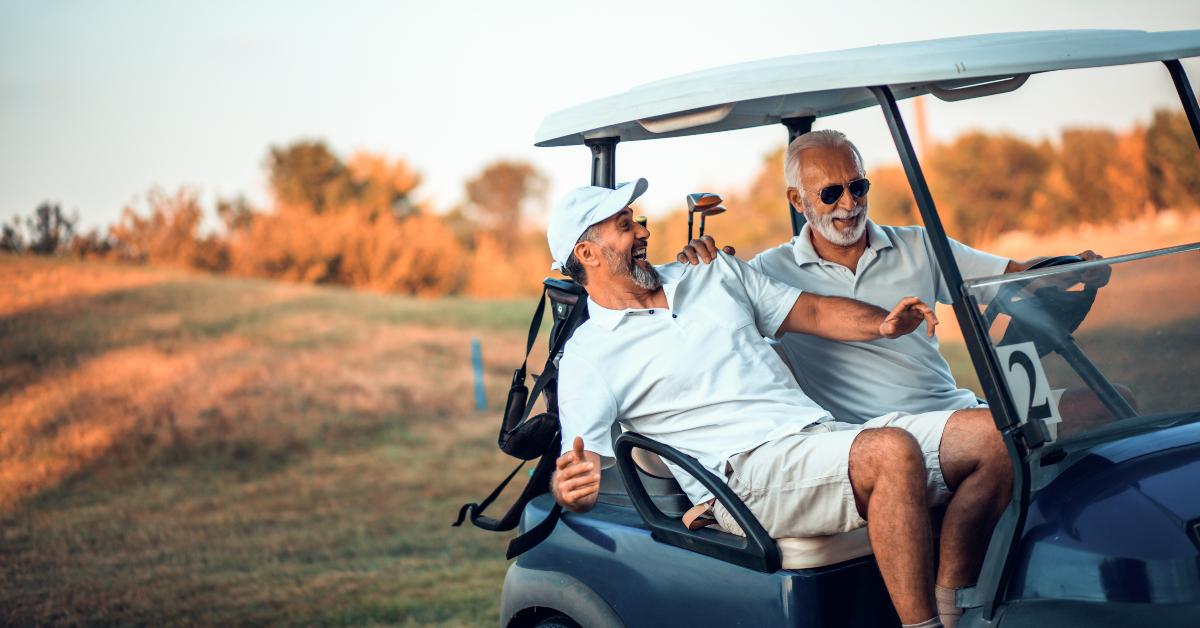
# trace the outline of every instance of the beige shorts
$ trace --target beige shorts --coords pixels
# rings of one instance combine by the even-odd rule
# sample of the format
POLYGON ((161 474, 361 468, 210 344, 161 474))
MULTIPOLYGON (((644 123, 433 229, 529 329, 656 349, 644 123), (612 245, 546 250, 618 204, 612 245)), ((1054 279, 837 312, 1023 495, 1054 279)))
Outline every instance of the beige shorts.
MULTIPOLYGON (((848 531, 864 526, 866 521, 858 514, 848 472, 848 457, 854 440, 860 430, 884 427, 900 427, 913 435, 923 451, 927 472, 927 504, 932 507, 945 503, 951 494, 942 475, 939 456, 939 449, 944 428, 953 411, 940 411, 912 415, 900 412, 890 413, 859 424, 831 421, 810 426, 800 433, 766 443, 752 450, 731 456, 728 461, 728 485, 746 503, 772 538, 824 536, 848 531)), ((745 535, 719 501, 713 508, 713 514, 721 528, 739 535, 745 535)))

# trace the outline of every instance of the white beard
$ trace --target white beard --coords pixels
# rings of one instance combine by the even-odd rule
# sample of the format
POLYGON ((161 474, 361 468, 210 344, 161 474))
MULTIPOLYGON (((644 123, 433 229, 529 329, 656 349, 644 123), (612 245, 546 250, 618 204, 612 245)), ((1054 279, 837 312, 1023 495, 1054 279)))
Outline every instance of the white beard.
POLYGON ((624 257, 608 247, 604 247, 605 255, 610 267, 617 276, 628 276, 639 287, 646 290, 656 290, 662 286, 661 278, 653 266, 648 265, 644 268, 630 257, 624 257))
POLYGON ((866 228, 867 208, 866 204, 847 211, 839 209, 823 214, 817 213, 805 199, 804 214, 808 222, 824 239, 837 246, 850 246, 861 240, 866 228), (850 232, 843 231, 836 227, 832 221, 836 218, 854 218, 858 217, 858 221, 850 232))

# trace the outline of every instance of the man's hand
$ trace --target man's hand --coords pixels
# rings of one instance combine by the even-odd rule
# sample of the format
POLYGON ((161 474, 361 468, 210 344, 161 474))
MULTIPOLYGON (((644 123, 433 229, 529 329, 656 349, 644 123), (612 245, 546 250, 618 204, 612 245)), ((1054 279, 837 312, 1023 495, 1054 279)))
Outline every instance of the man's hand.
POLYGON ((879 334, 885 338, 892 339, 911 333, 923 322, 928 322, 927 331, 929 337, 933 337, 938 323, 935 313, 931 308, 916 297, 906 297, 900 301, 886 317, 879 327, 879 334))
MULTIPOLYGON (((1109 282, 1112 270, 1111 266, 1106 266, 1099 268, 1091 269, 1083 273, 1081 277, 1082 282, 1089 288, 1097 288, 1105 286, 1109 282)), ((1077 254, 1082 260, 1087 261, 1100 260, 1104 258, 1090 249, 1077 254)))
POLYGON ((929 336, 933 336, 938 321, 932 309, 916 297, 906 297, 890 312, 874 305, 843 297, 817 295, 810 292, 802 292, 780 327, 777 333, 804 333, 831 340, 842 341, 872 341, 882 337, 892 339, 912 332, 924 321, 928 322, 929 336))
MULTIPOLYGON (((1031 294, 1035 290, 1042 287, 1056 287, 1062 290, 1067 290, 1080 281, 1088 288, 1099 288, 1105 286, 1109 282, 1112 271, 1111 266, 1102 266, 1098 268, 1090 269, 1080 274, 1062 273, 1039 279, 1029 283, 1024 288, 1025 292, 1031 294)), ((1027 270, 1032 266, 1048 258, 1044 257, 1036 257, 1022 262, 1011 261, 1005 271, 1007 273, 1019 272, 1027 270)), ((1105 258, 1091 250, 1086 250, 1075 255, 1085 261, 1101 260, 1105 258)))
MULTIPOLYGON (((710 235, 706 235, 693 240, 683 248, 676 258, 678 262, 687 264, 696 265, 701 261, 706 264, 712 262, 717 256, 717 248, 714 240, 710 235)), ((735 255, 735 249, 731 246, 726 246, 721 249, 726 253, 731 255, 735 255)))
POLYGON ((556 500, 565 508, 574 512, 586 512, 594 506, 598 497, 600 483, 599 458, 597 454, 585 451, 582 437, 575 436, 572 450, 557 458, 557 469, 552 478, 551 487, 556 500))

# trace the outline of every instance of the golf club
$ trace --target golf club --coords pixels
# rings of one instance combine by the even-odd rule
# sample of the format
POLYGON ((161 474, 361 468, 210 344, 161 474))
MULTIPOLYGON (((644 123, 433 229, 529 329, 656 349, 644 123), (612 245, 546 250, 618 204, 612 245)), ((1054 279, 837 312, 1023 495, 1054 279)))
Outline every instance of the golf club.
POLYGON ((698 237, 703 237, 705 233, 705 221, 707 217, 717 215, 726 211, 726 208, 722 206, 718 206, 706 209, 701 212, 701 217, 698 237))
POLYGON ((687 195, 688 213, 688 245, 693 238, 693 222, 695 213, 701 213, 701 223, 700 234, 703 235, 706 216, 724 212, 725 208, 719 206, 723 199, 718 195, 709 193, 692 193, 687 195))

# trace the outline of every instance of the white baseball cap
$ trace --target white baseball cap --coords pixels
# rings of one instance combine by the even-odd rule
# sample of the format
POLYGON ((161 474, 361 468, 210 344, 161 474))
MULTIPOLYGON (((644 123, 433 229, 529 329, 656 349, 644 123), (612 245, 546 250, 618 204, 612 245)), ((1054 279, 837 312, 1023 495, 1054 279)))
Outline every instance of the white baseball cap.
POLYGON ((550 251, 553 258, 552 270, 561 270, 583 233, 590 227, 616 214, 628 206, 646 191, 648 183, 643 177, 635 181, 618 184, 615 189, 595 186, 580 187, 571 192, 555 206, 550 216, 547 234, 550 251))

